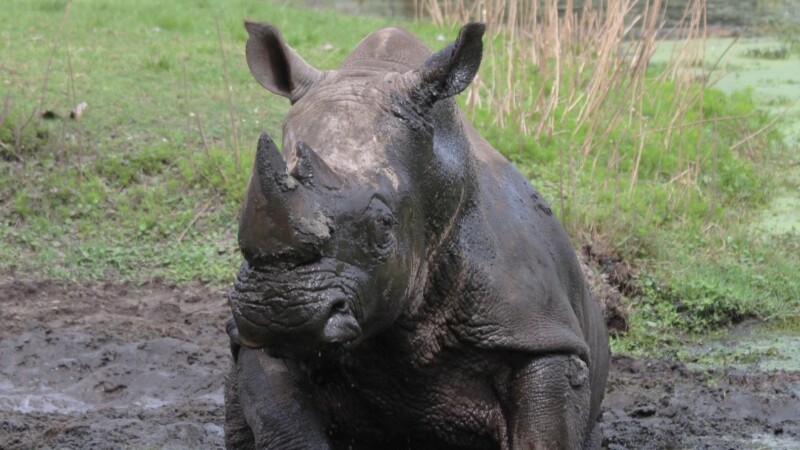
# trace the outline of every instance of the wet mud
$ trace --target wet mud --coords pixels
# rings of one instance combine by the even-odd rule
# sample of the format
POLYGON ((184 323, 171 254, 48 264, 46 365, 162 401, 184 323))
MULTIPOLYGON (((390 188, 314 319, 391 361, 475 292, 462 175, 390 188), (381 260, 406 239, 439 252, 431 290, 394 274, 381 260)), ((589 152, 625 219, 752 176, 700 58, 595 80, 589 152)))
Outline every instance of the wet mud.
POLYGON ((0 449, 55 448, 217 448, 223 444, 223 381, 230 360, 224 322, 228 314, 223 292, 202 285, 172 286, 159 283, 143 286, 110 284, 90 286, 44 281, 22 281, 8 276, 0 281, 0 314, 3 326, 0 330, 0 449))
MULTIPOLYGON (((220 448, 223 444, 223 384, 230 357, 224 327, 228 312, 222 290, 198 284, 175 286, 158 282, 140 286, 124 284, 81 285, 43 280, 23 280, 8 274, 0 278, 0 428, 0 449, 57 448, 220 448)), ((614 357, 602 421, 607 449, 742 448, 800 448, 800 371, 762 370, 757 367, 689 367, 674 360, 654 360, 614 357)))
POLYGON ((622 356, 614 358, 603 412, 604 446, 610 449, 800 449, 800 373, 780 370, 760 370, 757 365, 739 366, 697 366, 691 367, 674 360, 644 360, 622 356))

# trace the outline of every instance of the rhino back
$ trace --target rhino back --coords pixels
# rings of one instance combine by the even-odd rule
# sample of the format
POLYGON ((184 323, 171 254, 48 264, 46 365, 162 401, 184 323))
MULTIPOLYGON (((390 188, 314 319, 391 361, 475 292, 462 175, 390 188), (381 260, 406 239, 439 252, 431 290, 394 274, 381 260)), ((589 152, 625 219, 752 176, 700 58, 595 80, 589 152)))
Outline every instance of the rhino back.
POLYGON ((403 72, 411 70, 419 66, 432 54, 431 50, 416 37, 407 30, 397 27, 388 27, 372 33, 363 39, 357 46, 339 66, 339 70, 356 69, 362 69, 389 70, 403 72))

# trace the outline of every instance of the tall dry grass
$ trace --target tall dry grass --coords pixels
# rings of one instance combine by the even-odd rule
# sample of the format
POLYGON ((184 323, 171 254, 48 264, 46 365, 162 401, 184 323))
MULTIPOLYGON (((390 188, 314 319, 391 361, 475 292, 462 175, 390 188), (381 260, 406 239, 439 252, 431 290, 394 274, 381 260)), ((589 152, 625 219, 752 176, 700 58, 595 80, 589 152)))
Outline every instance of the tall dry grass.
POLYGON ((707 80, 705 66, 706 0, 695 0, 689 3, 677 24, 666 27, 666 0, 586 0, 581 8, 575 8, 572 0, 420 0, 417 5, 419 16, 427 16, 440 26, 452 26, 470 21, 481 21, 487 24, 486 63, 466 96, 468 109, 488 105, 501 128, 511 126, 537 138, 571 132, 570 148, 565 148, 560 158, 566 176, 561 188, 561 201, 575 198, 575 174, 591 167, 593 174, 601 160, 605 163, 605 187, 613 183, 616 206, 618 191, 632 191, 641 177, 640 166, 647 141, 662 140, 661 151, 677 154, 677 168, 671 168, 670 182, 695 188, 703 162, 698 151, 689 151, 671 142, 676 134, 708 125, 716 119, 690 116, 688 112, 701 106, 707 80), (674 85, 674 94, 655 114, 670 116, 658 119, 643 113, 645 99, 666 82, 674 85), (677 39, 670 61, 655 75, 647 72, 659 39, 663 38, 677 39), (634 134, 633 147, 620 151, 620 143, 611 137, 618 128, 634 134), (653 123, 669 123, 654 130, 653 123))

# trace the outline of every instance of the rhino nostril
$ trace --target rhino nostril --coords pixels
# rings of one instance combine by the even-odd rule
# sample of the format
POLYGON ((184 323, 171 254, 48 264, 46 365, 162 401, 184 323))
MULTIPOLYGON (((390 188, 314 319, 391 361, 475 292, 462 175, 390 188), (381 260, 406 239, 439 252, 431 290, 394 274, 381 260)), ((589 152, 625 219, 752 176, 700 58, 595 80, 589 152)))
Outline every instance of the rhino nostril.
POLYGON ((331 303, 331 308, 329 316, 322 330, 322 338, 324 342, 333 343, 342 343, 349 342, 357 338, 361 334, 361 329, 346 300, 342 299, 338 299, 331 303))
POLYGON ((347 313, 349 310, 348 306, 347 308, 347 303, 343 300, 337 300, 332 304, 331 311, 335 313, 347 313))

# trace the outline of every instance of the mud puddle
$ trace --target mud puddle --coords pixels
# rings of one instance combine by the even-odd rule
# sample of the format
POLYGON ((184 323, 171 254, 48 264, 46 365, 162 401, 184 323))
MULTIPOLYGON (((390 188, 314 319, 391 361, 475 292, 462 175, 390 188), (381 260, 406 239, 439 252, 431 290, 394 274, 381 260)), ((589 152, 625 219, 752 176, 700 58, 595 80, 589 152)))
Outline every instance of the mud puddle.
POLYGON ((728 337, 691 346, 679 352, 680 359, 687 362, 688 367, 701 370, 724 365, 735 369, 746 370, 800 372, 800 335, 778 330, 762 330, 756 327, 746 326, 744 330, 733 330, 728 337))
POLYGON ((795 333, 763 329, 757 322, 742 324, 719 338, 689 345, 675 352, 675 358, 649 360, 620 356, 614 357, 604 409, 603 423, 606 448, 616 449, 800 449, 800 337, 795 333))

